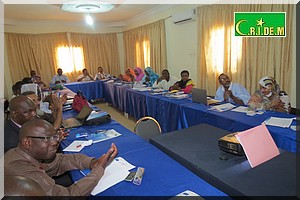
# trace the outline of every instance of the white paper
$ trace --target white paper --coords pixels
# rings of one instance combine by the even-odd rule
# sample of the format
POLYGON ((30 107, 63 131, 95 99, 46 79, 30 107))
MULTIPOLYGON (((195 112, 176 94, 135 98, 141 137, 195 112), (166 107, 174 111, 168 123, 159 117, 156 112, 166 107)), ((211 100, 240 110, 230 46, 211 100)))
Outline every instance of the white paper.
POLYGON ((101 192, 124 180, 128 175, 131 172, 127 171, 136 167, 134 166, 126 161, 126 160, 120 157, 117 158, 115 158, 113 162, 108 166, 106 168, 103 176, 99 181, 97 185, 93 190, 91 194, 94 195, 96 195, 101 192))
POLYGON ((120 136, 121 134, 113 129, 110 129, 110 130, 99 132, 95 134, 88 134, 87 138, 88 140, 92 140, 93 142, 94 143, 95 143, 103 141, 116 137, 120 136))
POLYGON ((86 146, 88 146, 92 144, 92 141, 91 140, 87 141, 82 141, 76 140, 72 142, 69 146, 62 150, 64 151, 75 152, 79 152, 86 146))
POLYGON ((178 99, 188 98, 188 94, 172 94, 174 95, 170 95, 169 98, 173 98, 178 99))
POLYGON ((247 113, 249 111, 248 107, 242 106, 240 106, 236 108, 231 110, 232 111, 236 112, 247 113))
POLYGON ((149 89, 145 87, 139 87, 141 88, 137 87, 135 87, 131 89, 138 91, 148 91, 149 89))
POLYGON ((175 196, 200 196, 198 194, 192 191, 188 190, 185 191, 175 196))
POLYGON ((276 126, 286 128, 290 126, 293 120, 293 118, 284 118, 272 117, 264 122, 266 126, 267 125, 276 126))
POLYGON ((221 112, 229 110, 235 107, 233 104, 229 103, 224 103, 226 104, 216 105, 218 106, 213 106, 216 110, 221 112))
POLYGON ((41 100, 40 105, 40 109, 46 113, 47 113, 51 114, 52 112, 53 111, 49 110, 49 102, 42 102, 41 100))

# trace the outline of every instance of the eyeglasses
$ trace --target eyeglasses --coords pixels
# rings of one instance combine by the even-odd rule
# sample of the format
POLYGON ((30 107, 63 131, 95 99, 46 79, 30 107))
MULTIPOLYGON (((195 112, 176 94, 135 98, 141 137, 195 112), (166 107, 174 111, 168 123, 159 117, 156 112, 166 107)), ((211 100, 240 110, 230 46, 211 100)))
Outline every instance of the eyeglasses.
POLYGON ((58 135, 55 135, 51 136, 28 136, 29 138, 40 139, 44 140, 46 142, 51 142, 49 143, 56 141, 54 142, 58 142, 60 140, 60 136, 58 135))

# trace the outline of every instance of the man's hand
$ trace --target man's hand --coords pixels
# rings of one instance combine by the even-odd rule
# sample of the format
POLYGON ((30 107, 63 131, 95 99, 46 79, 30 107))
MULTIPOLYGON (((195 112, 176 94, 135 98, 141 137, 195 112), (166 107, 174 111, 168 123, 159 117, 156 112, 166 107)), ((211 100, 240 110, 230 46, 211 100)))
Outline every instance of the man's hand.
POLYGON ((226 90, 224 93, 224 101, 227 101, 230 96, 232 98, 233 95, 231 90, 226 90))
POLYGON ((69 130, 67 130, 64 128, 60 128, 60 130, 59 128, 57 132, 59 136, 59 141, 65 140, 68 135, 69 137, 69 130))
POLYGON ((91 163, 91 169, 92 169, 98 165, 102 166, 104 169, 111 163, 118 153, 118 150, 114 143, 113 144, 112 142, 111 147, 107 152, 107 153, 102 155, 97 161, 96 159, 96 162, 91 163))

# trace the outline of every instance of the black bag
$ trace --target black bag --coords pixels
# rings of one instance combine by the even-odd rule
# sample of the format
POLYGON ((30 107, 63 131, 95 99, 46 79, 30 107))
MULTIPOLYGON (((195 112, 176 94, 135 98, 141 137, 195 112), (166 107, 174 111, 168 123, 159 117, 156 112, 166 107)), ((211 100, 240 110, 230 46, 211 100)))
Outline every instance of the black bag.
POLYGON ((108 114, 97 118, 91 119, 87 121, 86 122, 85 120, 83 125, 87 125, 89 126, 94 125, 98 125, 110 122, 111 120, 111 116, 108 114))

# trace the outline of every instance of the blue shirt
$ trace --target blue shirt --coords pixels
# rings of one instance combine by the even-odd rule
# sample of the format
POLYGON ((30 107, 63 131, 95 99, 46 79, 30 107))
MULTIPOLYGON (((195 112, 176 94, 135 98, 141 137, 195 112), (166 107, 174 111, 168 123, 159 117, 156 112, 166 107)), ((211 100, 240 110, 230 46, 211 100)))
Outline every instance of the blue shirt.
MULTIPOLYGON (((250 98, 250 95, 248 91, 241 85, 237 83, 232 83, 232 81, 228 90, 231 90, 232 94, 237 98, 243 101, 243 102, 246 106, 250 98)), ((221 85, 217 90, 216 92, 215 99, 220 101, 224 101, 224 94, 225 90, 223 86, 221 85)), ((235 103, 229 96, 228 101, 228 102, 233 103, 235 103)))

